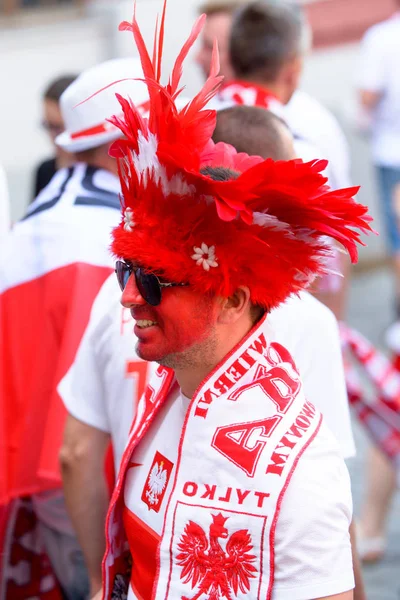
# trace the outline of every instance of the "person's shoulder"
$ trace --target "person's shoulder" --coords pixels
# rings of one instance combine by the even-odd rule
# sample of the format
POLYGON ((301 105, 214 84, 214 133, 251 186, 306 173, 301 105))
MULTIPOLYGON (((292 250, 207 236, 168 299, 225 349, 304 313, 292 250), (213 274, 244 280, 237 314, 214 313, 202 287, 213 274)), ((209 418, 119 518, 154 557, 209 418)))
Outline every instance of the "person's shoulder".
POLYGON ((269 314, 268 321, 274 339, 288 349, 292 354, 298 366, 308 361, 310 356, 318 349, 325 351, 330 348, 333 341, 338 339, 338 329, 337 322, 332 312, 324 305, 310 294, 304 291, 298 296, 293 296, 269 314))
POLYGON ((324 133, 329 125, 331 130, 342 133, 342 130, 337 119, 331 111, 327 107, 314 97, 303 90, 298 89, 294 94, 288 106, 289 110, 296 112, 302 115, 307 114, 312 116, 314 123, 323 123, 324 133))
POLYGON ((306 493, 312 490, 314 494, 316 489, 322 487, 324 491, 323 494, 325 498, 332 494, 332 486, 334 486, 337 493, 336 498, 346 499, 351 507, 349 476, 338 441, 323 420, 319 429, 315 436, 302 454, 292 478, 287 492, 289 505, 290 503, 290 498, 294 499, 298 493, 306 493))
POLYGON ((277 308, 271 311, 269 318, 274 325, 288 320, 305 323, 313 322, 324 323, 336 323, 336 320, 331 310, 309 293, 307 292, 301 292, 297 295, 293 295, 277 308))
POLYGON ((363 37, 363 42, 368 44, 377 43, 384 43, 387 38, 387 35, 395 31, 400 31, 400 14, 398 14, 377 23, 371 26, 365 33, 363 37))

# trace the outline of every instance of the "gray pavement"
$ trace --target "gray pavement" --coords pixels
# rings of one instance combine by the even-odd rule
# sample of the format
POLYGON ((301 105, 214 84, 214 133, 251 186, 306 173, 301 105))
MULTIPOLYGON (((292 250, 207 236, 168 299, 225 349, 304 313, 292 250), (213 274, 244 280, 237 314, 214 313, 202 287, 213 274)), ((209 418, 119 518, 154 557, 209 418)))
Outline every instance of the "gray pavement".
MULTIPOLYGON (((350 294, 349 311, 348 319, 350 324, 355 327, 377 345, 383 348, 383 335, 386 328, 394 319, 392 303, 392 290, 389 270, 383 269, 378 271, 353 276, 350 294)), ((386 555, 380 563, 363 568, 368 600, 400 600, 400 493, 396 493, 388 524, 388 545, 386 555)), ((349 461, 349 468, 352 480, 355 517, 359 514, 363 496, 367 452, 369 445, 369 441, 357 422, 353 422, 357 448, 357 456, 349 461)))

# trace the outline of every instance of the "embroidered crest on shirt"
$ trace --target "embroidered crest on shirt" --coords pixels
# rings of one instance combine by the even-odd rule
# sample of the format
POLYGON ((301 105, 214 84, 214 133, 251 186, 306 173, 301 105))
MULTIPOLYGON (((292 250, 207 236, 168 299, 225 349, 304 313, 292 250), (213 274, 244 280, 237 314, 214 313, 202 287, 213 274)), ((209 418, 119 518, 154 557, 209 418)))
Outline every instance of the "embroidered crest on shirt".
POLYGON ((145 483, 141 498, 143 502, 147 505, 149 510, 153 510, 159 513, 168 483, 174 464, 157 451, 155 454, 148 476, 145 483))
POLYGON ((180 579, 186 584, 191 584, 191 588, 199 587, 194 596, 182 596, 182 600, 196 600, 206 595, 208 599, 232 598, 232 593, 237 597, 239 592, 246 594, 250 590, 251 580, 257 577, 258 570, 253 564, 256 560, 256 556, 251 553, 253 546, 251 535, 247 529, 235 530, 229 537, 229 532, 225 525, 229 517, 224 517, 221 512, 212 516, 212 523, 210 524, 208 536, 202 527, 195 522, 190 520, 185 527, 178 546, 177 563, 181 569, 180 579), (221 545, 220 540, 227 540, 225 550, 221 545))

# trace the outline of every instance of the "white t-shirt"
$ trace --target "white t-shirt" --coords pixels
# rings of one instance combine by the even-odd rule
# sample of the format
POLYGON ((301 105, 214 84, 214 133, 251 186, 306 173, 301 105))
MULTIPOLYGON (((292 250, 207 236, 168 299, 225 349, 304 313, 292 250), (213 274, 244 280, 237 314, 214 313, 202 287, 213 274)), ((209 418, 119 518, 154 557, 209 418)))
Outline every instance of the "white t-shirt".
MULTIPOLYGON (((294 136, 306 140, 314 146, 318 153, 311 158, 320 158, 329 160, 329 174, 330 184, 333 189, 351 187, 350 165, 350 154, 348 144, 344 134, 337 120, 330 111, 317 100, 301 90, 297 90, 293 95, 290 101, 285 107, 285 117, 289 127, 294 136)), ((298 155, 302 156, 301 150, 298 155)))
POLYGON ((352 431, 338 326, 336 319, 330 310, 310 294, 302 292, 299 297, 294 296, 288 299, 283 305, 272 311, 268 318, 268 322, 275 336, 276 340, 289 350, 299 370, 305 388, 306 398, 316 406, 324 416, 326 423, 338 441, 344 458, 349 458, 354 456, 356 452, 352 431), (325 390, 325 395, 321 395, 321 390, 325 390))
MULTIPOLYGON (((71 415, 89 425, 111 434, 114 447, 115 464, 117 472, 127 440, 132 420, 138 400, 138 392, 157 365, 145 363, 138 358, 135 352, 136 341, 129 310, 123 309, 120 304, 120 291, 114 274, 105 282, 93 305, 90 321, 82 340, 74 362, 58 389, 66 407, 71 415)), ((274 330, 276 339, 290 351, 300 371, 308 399, 317 406, 324 416, 328 425, 339 442, 343 456, 347 458, 354 455, 355 451, 351 428, 337 325, 331 312, 308 294, 302 292, 301 299, 295 297, 271 313, 269 321, 274 330)))
POLYGON ((379 165, 400 168, 400 71, 399 67, 400 47, 400 12, 389 19, 373 26, 366 33, 363 39, 361 53, 361 61, 358 79, 358 87, 362 90, 381 93, 382 97, 374 111, 372 122, 372 150, 374 162, 379 165))
MULTIPOLYGON (((307 600, 340 593, 352 589, 354 585, 350 542, 348 532, 352 514, 352 503, 349 476, 336 442, 326 426, 322 425, 321 429, 302 456, 286 491, 277 523, 275 539, 275 574, 272 600, 307 600)), ((164 523, 165 510, 172 487, 180 437, 185 415, 190 401, 177 390, 160 410, 145 436, 133 453, 124 488, 125 512, 124 518, 125 528, 135 557, 154 556, 164 523)), ((128 600, 139 598, 130 585, 128 600)), ((251 512, 251 505, 246 509, 251 512)))

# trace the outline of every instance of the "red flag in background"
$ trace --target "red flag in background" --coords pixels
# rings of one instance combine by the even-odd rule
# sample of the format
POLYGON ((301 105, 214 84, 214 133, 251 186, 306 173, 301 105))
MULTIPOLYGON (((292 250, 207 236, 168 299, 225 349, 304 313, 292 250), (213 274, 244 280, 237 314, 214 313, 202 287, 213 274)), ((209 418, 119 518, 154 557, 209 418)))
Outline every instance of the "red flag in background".
POLYGON ((16 224, 1 246, 0 261, 0 504, 6 503, 11 499, 36 493, 61 486, 58 456, 62 440, 66 411, 57 392, 57 385, 70 367, 87 323, 93 302, 101 286, 112 270, 113 261, 109 249, 111 228, 119 222, 119 180, 107 171, 78 164, 73 168, 59 171, 31 207, 27 217, 16 224))

